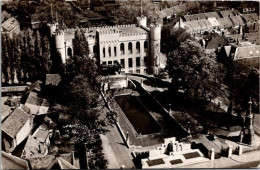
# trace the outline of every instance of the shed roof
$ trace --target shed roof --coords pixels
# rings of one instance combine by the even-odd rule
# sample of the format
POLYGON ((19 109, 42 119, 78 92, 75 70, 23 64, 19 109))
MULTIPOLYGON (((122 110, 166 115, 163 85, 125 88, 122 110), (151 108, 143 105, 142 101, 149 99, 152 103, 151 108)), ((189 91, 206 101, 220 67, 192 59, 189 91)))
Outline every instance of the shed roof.
POLYGON ((221 16, 224 17, 235 16, 234 12, 231 10, 226 10, 224 11, 220 11, 221 16))
POLYGON ((218 27, 220 25, 218 21, 215 17, 211 17, 209 18, 208 19, 208 20, 213 27, 215 26, 218 27))
POLYGON ((216 18, 220 18, 220 17, 217 12, 208 12, 203 14, 205 15, 205 16, 209 18, 215 17, 216 18))
POLYGON ((30 117, 27 113, 24 112, 21 108, 17 107, 10 115, 10 116, 6 118, 6 119, 2 124, 2 130, 6 133, 13 138, 14 138, 21 129, 25 124, 30 117))

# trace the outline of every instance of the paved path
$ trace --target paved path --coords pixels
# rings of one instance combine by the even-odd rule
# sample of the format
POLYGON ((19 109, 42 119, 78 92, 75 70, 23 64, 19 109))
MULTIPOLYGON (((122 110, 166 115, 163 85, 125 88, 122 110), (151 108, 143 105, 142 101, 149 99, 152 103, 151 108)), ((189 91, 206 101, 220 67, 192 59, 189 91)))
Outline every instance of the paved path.
POLYGON ((104 152, 108 161, 108 168, 118 169, 119 168, 123 165, 125 165, 125 168, 130 169, 134 167, 135 167, 133 161, 132 162, 131 150, 130 150, 125 146, 123 141, 119 133, 117 128, 114 126, 110 128, 110 132, 109 132, 105 135, 101 135, 101 137, 103 144, 104 152))

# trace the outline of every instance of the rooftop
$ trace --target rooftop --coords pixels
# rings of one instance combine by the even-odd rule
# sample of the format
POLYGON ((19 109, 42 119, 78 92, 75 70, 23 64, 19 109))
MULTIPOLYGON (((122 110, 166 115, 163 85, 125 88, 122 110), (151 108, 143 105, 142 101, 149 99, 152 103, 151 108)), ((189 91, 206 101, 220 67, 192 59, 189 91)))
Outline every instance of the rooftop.
POLYGON ((58 74, 46 74, 46 80, 45 85, 49 85, 58 86, 61 80, 61 76, 58 74))
POLYGON ((27 161, 20 158, 12 155, 3 151, 1 151, 1 169, 29 169, 29 166, 27 161))
POLYGON ((30 93, 25 103, 26 104, 30 104, 38 106, 42 106, 41 105, 43 99, 40 97, 39 96, 37 92, 30 92, 30 93))
POLYGON ((14 139, 17 134, 25 124, 30 117, 27 113, 22 110, 21 108, 17 107, 10 115, 2 124, 2 130, 6 133, 14 139))
POLYGON ((43 157, 28 158, 29 161, 31 165, 32 170, 33 169, 48 169, 48 168, 53 166, 55 164, 55 160, 56 160, 55 156, 51 155, 47 155, 43 157))
POLYGON ((234 24, 234 25, 238 26, 243 25, 245 24, 241 16, 240 15, 238 16, 234 16, 230 18, 231 20, 234 24))
POLYGON ((238 59, 242 59, 256 57, 260 57, 260 52, 259 54, 260 49, 260 45, 253 45, 251 46, 245 46, 237 47, 234 58, 235 60, 238 59))
POLYGON ((1 27, 2 25, 3 31, 10 31, 15 28, 15 27, 19 25, 19 22, 13 17, 10 18, 3 23, 2 23, 1 27))

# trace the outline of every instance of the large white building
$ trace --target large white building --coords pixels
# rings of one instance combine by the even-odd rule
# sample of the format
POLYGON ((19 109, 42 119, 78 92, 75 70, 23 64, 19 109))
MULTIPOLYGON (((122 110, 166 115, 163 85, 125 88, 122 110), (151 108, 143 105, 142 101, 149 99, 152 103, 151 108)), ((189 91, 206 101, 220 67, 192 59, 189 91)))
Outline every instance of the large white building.
MULTIPOLYGON (((100 64, 105 65, 112 65, 118 62, 122 67, 121 72, 126 73, 139 73, 143 74, 150 73, 157 73, 160 66, 160 54, 161 26, 160 24, 152 24, 147 28, 147 21, 146 17, 137 17, 137 24, 97 27, 83 28, 86 37, 88 41, 91 56, 97 55, 100 64)), ((73 50, 73 44, 74 34, 77 29, 69 29, 63 30, 57 29, 57 23, 48 24, 50 30, 51 36, 55 37, 56 48, 61 54, 64 64, 68 58, 72 56, 73 50)))

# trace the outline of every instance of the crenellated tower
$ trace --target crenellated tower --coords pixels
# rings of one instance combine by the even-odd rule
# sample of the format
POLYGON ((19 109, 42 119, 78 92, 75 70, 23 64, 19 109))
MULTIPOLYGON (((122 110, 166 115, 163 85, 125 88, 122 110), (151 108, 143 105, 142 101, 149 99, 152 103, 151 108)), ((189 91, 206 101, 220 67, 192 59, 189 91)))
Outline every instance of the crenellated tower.
POLYGON ((153 74, 158 74, 160 65, 160 55, 161 53, 160 49, 161 41, 161 24, 151 24, 150 27, 150 63, 150 73, 153 74))
POLYGON ((144 26, 142 27, 147 27, 147 18, 144 16, 140 16, 142 17, 137 17, 137 26, 139 27, 144 26))
POLYGON ((47 26, 49 27, 50 37, 53 37, 53 35, 57 28, 58 24, 57 22, 50 22, 52 23, 48 23, 47 26))
POLYGON ((53 35, 54 35, 55 39, 55 43, 57 51, 60 52, 63 64, 64 63, 66 62, 65 50, 64 31, 60 29, 56 29, 56 30, 53 35))

